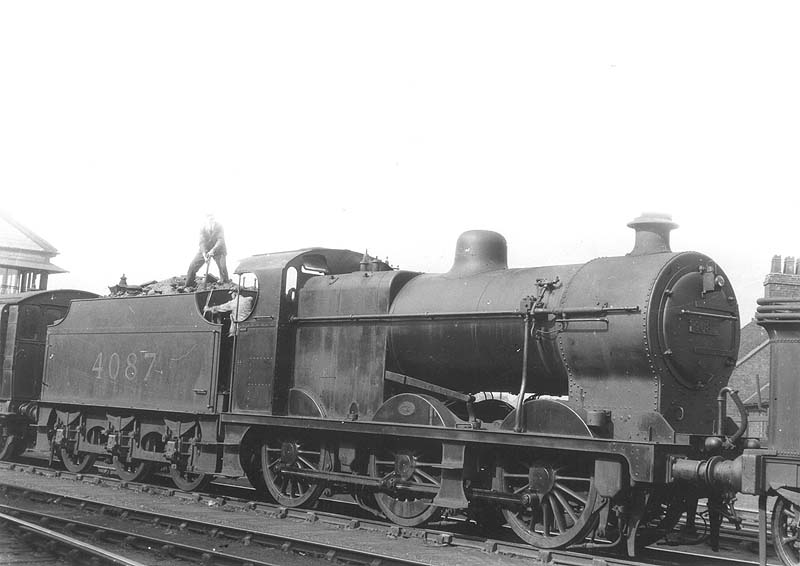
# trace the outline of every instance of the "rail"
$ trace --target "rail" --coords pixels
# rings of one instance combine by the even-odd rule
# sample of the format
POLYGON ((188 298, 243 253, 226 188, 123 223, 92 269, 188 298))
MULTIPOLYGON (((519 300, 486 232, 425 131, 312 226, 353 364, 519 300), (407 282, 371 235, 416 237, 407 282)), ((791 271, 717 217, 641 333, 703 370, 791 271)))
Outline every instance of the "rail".
MULTIPOLYGON (((48 541, 46 546, 54 551, 60 546, 63 551, 59 554, 65 554, 74 562, 80 557, 87 557, 86 563, 99 564, 106 564, 116 566, 145 566, 144 564, 106 550, 73 537, 68 536, 24 520, 11 514, 0 512, 0 521, 11 527, 15 530, 22 531, 37 538, 48 541)), ((0 508, 18 514, 18 510, 0 505, 0 508)))
MULTIPOLYGON (((112 478, 69 473, 12 464, 0 465, 0 469, 15 470, 28 478, 42 473, 88 484, 94 489, 100 485, 163 496, 173 496, 206 507, 225 507, 227 517, 238 511, 262 514, 266 517, 273 517, 347 530, 364 530, 372 533, 384 531, 389 538, 403 538, 420 541, 427 545, 475 550, 490 555, 528 559, 551 566, 639 566, 652 562, 607 555, 587 554, 581 552, 539 550, 523 543, 506 541, 502 533, 495 533, 500 539, 487 537, 484 528, 477 530, 478 536, 432 528, 406 528, 381 521, 353 517, 350 509, 345 516, 326 511, 285 508, 272 504, 252 500, 252 489, 226 484, 216 484, 217 495, 181 492, 171 488, 125 482, 112 478), (244 498, 230 497, 223 488, 236 488, 247 492, 244 498)), ((25 497, 36 501, 61 505, 68 509, 76 509, 109 517, 122 512, 130 522, 146 525, 157 524, 172 531, 207 532, 219 543, 238 540, 257 533, 218 523, 208 523, 176 517, 177 525, 162 514, 135 509, 118 508, 101 501, 90 501, 84 498, 65 496, 57 493, 36 491, 29 486, 19 487, 10 485, 0 487, 0 494, 7 493, 13 497, 25 497)), ((672 554, 671 562, 659 557, 657 564, 683 564, 687 550, 659 545, 648 549, 648 557, 652 552, 672 554)), ((704 555, 694 560, 694 564, 731 564, 730 560, 722 557, 704 555)), ((258 538, 246 538, 248 546, 258 543, 258 538)), ((389 565, 395 562, 374 561, 369 564, 389 565)), ((747 531, 744 540, 752 540, 755 535, 747 531)), ((741 531, 731 531, 730 536, 742 536, 741 531)), ((732 545, 740 547, 740 539, 736 538, 732 545)), ((346 556, 336 555, 334 562, 346 556)), ((343 504, 331 499, 330 504, 343 504)), ((288 549, 296 550, 291 544, 288 549)), ((737 562, 748 563, 747 559, 737 562)))

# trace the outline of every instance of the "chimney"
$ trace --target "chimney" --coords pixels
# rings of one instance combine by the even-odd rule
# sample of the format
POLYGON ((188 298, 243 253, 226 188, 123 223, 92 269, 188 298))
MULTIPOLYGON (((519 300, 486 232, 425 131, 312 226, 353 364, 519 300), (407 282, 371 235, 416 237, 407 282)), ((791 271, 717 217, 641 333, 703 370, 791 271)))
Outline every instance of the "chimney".
POLYGON ((774 255, 771 262, 770 272, 766 277, 764 283, 764 298, 800 298, 800 261, 796 260, 795 256, 787 256, 784 258, 780 255, 774 255))
POLYGON ((671 230, 679 226, 672 221, 671 215, 660 213, 649 212, 645 213, 626 225, 633 228, 636 232, 634 249, 627 255, 635 256, 658 253, 671 252, 669 240, 671 230))

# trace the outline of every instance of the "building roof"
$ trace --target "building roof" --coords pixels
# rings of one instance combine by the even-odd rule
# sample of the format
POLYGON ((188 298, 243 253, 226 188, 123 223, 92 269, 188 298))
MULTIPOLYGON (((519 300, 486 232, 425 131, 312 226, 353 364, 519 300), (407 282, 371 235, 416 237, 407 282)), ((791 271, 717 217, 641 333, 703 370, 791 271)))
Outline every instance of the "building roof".
POLYGON ((0 248, 4 248, 29 251, 41 253, 50 256, 58 255, 57 249, 48 242, 15 220, 8 214, 0 209, 0 248))
POLYGON ((10 267, 19 269, 41 271, 52 273, 61 273, 67 271, 49 262, 51 258, 58 254, 58 250, 48 242, 18 222, 9 214, 0 209, 0 266, 10 267))

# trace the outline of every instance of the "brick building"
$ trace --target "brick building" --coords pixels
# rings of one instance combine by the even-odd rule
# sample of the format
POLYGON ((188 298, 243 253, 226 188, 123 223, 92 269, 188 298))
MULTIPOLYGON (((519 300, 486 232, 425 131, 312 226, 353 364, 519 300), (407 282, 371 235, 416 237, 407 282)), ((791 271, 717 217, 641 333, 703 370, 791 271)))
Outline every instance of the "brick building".
MULTIPOLYGON (((769 380, 770 358, 767 332, 752 320, 741 329, 741 340, 738 362, 728 385, 737 390, 748 411, 749 427, 748 436, 762 438, 766 436, 766 422, 770 396, 769 380)), ((785 297, 800 297, 800 264, 793 256, 788 256, 784 259, 777 255, 772 258, 770 271, 764 281, 764 298, 785 297)), ((738 421, 738 413, 735 406, 728 405, 728 415, 738 421)))
POLYGON ((40 237, 5 213, 0 210, 0 294, 8 294, 36 290, 47 289, 48 278, 50 274, 63 273, 67 271, 49 262, 58 253, 57 249, 40 237))

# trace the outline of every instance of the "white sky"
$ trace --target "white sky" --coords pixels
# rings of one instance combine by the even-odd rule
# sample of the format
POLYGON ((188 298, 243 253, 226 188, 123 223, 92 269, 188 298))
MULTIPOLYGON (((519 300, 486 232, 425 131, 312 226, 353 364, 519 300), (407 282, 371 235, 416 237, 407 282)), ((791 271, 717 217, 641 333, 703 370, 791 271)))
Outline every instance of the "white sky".
POLYGON ((449 270, 457 235, 470 228, 494 229, 507 236, 512 267, 573 263, 630 252, 634 233, 624 225, 644 211, 668 212, 681 227, 672 235, 672 249, 706 252, 726 270, 738 293, 744 322, 751 317, 773 254, 799 255, 800 183, 800 5, 796 2, 351 2, 103 2, 0 2, 0 206, 60 249, 53 262, 71 272, 51 279, 51 287, 75 287, 102 292, 125 272, 133 284, 184 273, 193 254, 204 211, 213 211, 226 227, 230 267, 251 254, 317 245, 370 251, 403 268, 437 272, 449 270))

